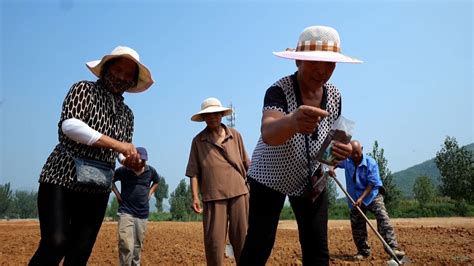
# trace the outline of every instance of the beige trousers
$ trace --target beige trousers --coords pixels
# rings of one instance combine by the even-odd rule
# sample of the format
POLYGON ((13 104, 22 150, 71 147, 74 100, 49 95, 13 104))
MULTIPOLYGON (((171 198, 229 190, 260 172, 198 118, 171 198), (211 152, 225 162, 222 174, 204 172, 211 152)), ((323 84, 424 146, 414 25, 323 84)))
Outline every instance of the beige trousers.
POLYGON ((119 213, 118 227, 119 247, 119 262, 121 266, 140 265, 140 259, 147 223, 147 219, 142 219, 134 217, 132 215, 124 213, 119 213))
POLYGON ((237 263, 244 244, 247 231, 248 221, 249 201, 249 194, 243 195, 228 199, 223 200, 209 201, 203 203, 203 218, 205 250, 207 265, 216 266, 224 265, 224 255, 226 243, 226 235, 228 230, 229 236, 229 240, 233 248, 235 258, 237 263))

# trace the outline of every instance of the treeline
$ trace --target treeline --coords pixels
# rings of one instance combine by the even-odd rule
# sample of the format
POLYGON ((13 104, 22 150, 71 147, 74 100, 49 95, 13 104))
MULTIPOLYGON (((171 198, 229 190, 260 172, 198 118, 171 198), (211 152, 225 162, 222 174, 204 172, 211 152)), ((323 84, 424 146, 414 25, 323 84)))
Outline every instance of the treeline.
MULTIPOLYGON (((414 199, 406 199, 401 197, 401 193, 393 181, 392 174, 388 167, 388 163, 383 150, 375 140, 372 151, 368 153, 377 161, 386 192, 385 203, 391 217, 439 217, 462 216, 474 217, 474 162, 472 153, 459 146, 455 138, 447 136, 441 148, 436 154, 435 163, 441 174, 440 184, 436 187, 428 176, 420 176, 416 178, 413 188, 414 199)), ((156 199, 156 206, 157 212, 150 213, 150 220, 157 221, 196 221, 201 220, 202 216, 194 213, 191 208, 192 198, 191 188, 187 179, 182 179, 174 191, 168 195, 168 185, 164 177, 161 177, 160 184, 154 195, 156 199), (163 201, 169 197, 170 212, 163 210, 163 201)), ((37 218, 38 214, 36 204, 37 192, 31 191, 11 191, 9 183, 0 186, 0 219, 23 218, 37 218)), ((329 219, 349 219, 349 210, 346 199, 337 199, 337 190, 335 182, 331 178, 327 188, 329 200, 329 219)), ((113 220, 117 219, 118 201, 113 196, 106 212, 106 217, 113 220)), ((284 206, 281 215, 281 219, 295 219, 290 206, 284 206)))
MULTIPOLYGON (((414 199, 408 199, 402 198, 401 193, 393 181, 392 173, 388 167, 388 161, 385 157, 384 149, 380 147, 377 141, 374 142, 373 149, 368 154, 376 160, 379 166, 379 172, 383 181, 386 192, 385 197, 385 203, 391 217, 404 217, 408 218, 427 217, 474 216, 474 161, 471 153, 458 145, 456 139, 452 137, 446 137, 441 149, 436 153, 436 164, 442 175, 439 186, 435 186, 428 176, 418 176, 413 187, 414 199)), ((183 178, 174 192, 170 196, 170 213, 159 212, 151 216, 150 219, 161 220, 190 221, 200 220, 201 216, 194 214, 190 207, 192 200, 190 185, 183 178)), ((330 219, 349 219, 349 207, 346 199, 337 199, 337 188, 335 183, 331 178, 328 183, 329 213, 330 219)), ((294 219, 294 215, 290 206, 285 205, 280 215, 280 219, 294 219)))
POLYGON ((37 192, 33 191, 17 190, 13 192, 10 187, 10 183, 6 183, 8 184, 0 185, 0 219, 15 219, 36 218, 38 217, 37 204, 37 192))
MULTIPOLYGON (((375 141, 372 152, 368 153, 377 161, 386 192, 385 199, 386 206, 391 217, 402 217, 406 218, 425 217, 440 217, 463 216, 474 217, 474 157, 471 151, 459 146, 456 138, 447 136, 441 148, 436 154, 435 163, 441 174, 441 179, 438 186, 434 185, 431 178, 427 176, 418 176, 412 188, 414 199, 401 198, 401 193, 393 181, 391 172, 388 168, 388 163, 384 155, 384 149, 379 147, 377 141, 375 141)), ((345 219, 349 217, 347 203, 338 202, 331 207, 329 212, 332 219, 345 219)))

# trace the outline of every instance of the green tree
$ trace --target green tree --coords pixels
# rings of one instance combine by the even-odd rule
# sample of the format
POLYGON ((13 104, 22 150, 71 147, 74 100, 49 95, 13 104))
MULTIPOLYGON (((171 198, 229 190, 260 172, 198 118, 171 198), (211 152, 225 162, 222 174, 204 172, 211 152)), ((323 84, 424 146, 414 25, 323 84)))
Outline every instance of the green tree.
POLYGON ((187 194, 187 188, 185 179, 182 179, 178 185, 174 192, 171 193, 169 203, 170 201, 170 211, 173 220, 184 221, 188 219, 188 209, 190 208, 192 201, 189 201, 187 194))
POLYGON ((7 183, 3 185, 0 185, 0 218, 2 218, 6 216, 7 215, 12 203, 13 199, 13 194, 10 188, 10 183, 7 183))
POLYGON ((169 203, 170 201, 170 212, 173 220, 182 221, 199 220, 200 216, 197 214, 195 214, 191 208, 192 200, 192 193, 190 185, 186 185, 185 179, 182 179, 175 190, 175 191, 171 193, 169 203))
POLYGON ((386 206, 388 210, 393 210, 397 208, 400 201, 401 196, 401 192, 396 186, 393 181, 392 174, 388 167, 388 162, 384 155, 384 149, 379 147, 377 140, 374 143, 372 152, 367 154, 374 158, 378 165, 379 169, 379 173, 383 183, 385 190, 384 201, 386 206))
POLYGON ((441 174, 441 180, 440 191, 442 195, 450 197, 455 200, 460 201, 465 200, 469 202, 474 202, 474 165, 473 156, 471 152, 459 146, 456 139, 448 136, 445 140, 441 150, 437 152, 435 160, 437 167, 441 174))
POLYGON ((106 216, 111 218, 115 221, 119 220, 118 219, 118 210, 119 204, 117 199, 114 195, 112 199, 112 200, 109 206, 108 207, 106 212, 106 216))
POLYGON ((328 202, 329 206, 333 206, 336 202, 337 196, 337 187, 335 182, 332 177, 328 177, 327 189, 328 197, 328 202))
POLYGON ((24 219, 27 218, 34 218, 38 217, 37 202, 37 192, 19 191, 17 190, 13 199, 13 208, 12 212, 14 212, 16 217, 24 219))
POLYGON ((163 199, 168 198, 168 189, 169 187, 164 177, 160 175, 160 179, 158 187, 154 193, 155 199, 156 197, 156 202, 155 207, 156 205, 157 212, 163 212, 163 199))
POLYGON ((413 191, 415 198, 422 207, 431 202, 435 196, 436 192, 433 184, 432 183, 430 178, 426 176, 420 176, 416 178, 413 188, 413 191))

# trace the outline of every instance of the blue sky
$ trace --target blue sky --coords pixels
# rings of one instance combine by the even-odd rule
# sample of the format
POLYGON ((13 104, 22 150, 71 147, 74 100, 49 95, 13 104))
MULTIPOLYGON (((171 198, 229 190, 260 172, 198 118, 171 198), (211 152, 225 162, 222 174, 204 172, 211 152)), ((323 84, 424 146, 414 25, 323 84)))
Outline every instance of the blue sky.
POLYGON ((294 61, 273 57, 272 52, 294 47, 301 31, 309 25, 327 25, 336 28, 341 36, 343 53, 364 60, 362 65, 338 64, 331 80, 343 94, 343 115, 356 122, 354 138, 359 139, 369 152, 375 139, 383 147, 392 173, 433 158, 447 136, 454 136, 462 146, 474 142, 473 77, 473 1, 438 1, 243 1, 5 1, 0 3, 1 33, 0 52, 0 183, 10 182, 14 189, 37 189, 37 180, 43 164, 57 141, 57 125, 63 99, 72 84, 80 80, 96 80, 84 65, 86 61, 99 59, 118 45, 130 46, 138 51, 142 60, 150 69, 156 82, 148 91, 140 94, 125 94, 126 102, 135 113, 134 145, 148 147, 151 164, 165 177, 172 192, 184 175, 192 138, 204 127, 203 123, 190 122, 190 116, 200 110, 200 103, 207 97, 218 97, 225 105, 234 104, 237 114, 236 127, 242 135, 250 156, 260 135, 261 111, 265 90, 278 79, 296 71, 294 61))

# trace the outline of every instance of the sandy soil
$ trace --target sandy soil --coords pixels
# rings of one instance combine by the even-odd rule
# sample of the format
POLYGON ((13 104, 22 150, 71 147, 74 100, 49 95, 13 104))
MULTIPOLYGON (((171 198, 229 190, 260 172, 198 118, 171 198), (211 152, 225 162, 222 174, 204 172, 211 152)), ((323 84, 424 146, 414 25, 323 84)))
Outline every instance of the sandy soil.
MULTIPOLYGON (((392 219, 402 249, 406 251, 413 265, 474 265, 474 218, 423 218, 421 219, 392 219)), ((150 222, 146 235, 142 261, 143 265, 168 265, 189 264, 200 265, 205 264, 202 230, 202 224, 194 222, 187 223, 171 222, 150 222)), ((36 248, 39 241, 39 225, 37 221, 16 220, 18 221, 0 221, 0 265, 26 265, 36 248)), ((368 228, 372 255, 366 261, 356 262, 352 260, 352 256, 356 251, 351 234, 349 221, 330 221, 329 239, 331 260, 331 265, 383 265, 390 259, 377 237, 368 228)), ((275 245, 268 263, 270 265, 301 265, 301 254, 295 221, 281 221, 275 245)), ((102 227, 89 262, 90 265, 118 265, 116 222, 105 222, 102 227)), ((235 263, 231 257, 225 260, 230 265, 235 263)))

